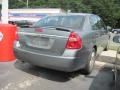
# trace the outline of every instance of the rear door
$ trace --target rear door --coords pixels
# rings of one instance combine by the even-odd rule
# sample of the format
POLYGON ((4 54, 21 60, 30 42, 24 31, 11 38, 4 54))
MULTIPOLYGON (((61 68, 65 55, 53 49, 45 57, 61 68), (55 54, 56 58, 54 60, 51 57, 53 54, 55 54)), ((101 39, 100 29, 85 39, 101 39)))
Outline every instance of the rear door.
POLYGON ((100 35, 102 40, 101 42, 103 49, 105 49, 108 43, 109 37, 107 29, 102 19, 98 16, 96 16, 98 22, 97 26, 99 31, 100 31, 100 35))
POLYGON ((101 29, 100 31, 98 24, 99 26, 99 21, 97 17, 95 16, 97 15, 91 15, 89 21, 90 19, 91 30, 92 28, 93 37, 92 38, 95 45, 97 45, 97 52, 98 54, 102 52, 101 51, 103 50, 103 40, 102 36, 103 36, 101 29))

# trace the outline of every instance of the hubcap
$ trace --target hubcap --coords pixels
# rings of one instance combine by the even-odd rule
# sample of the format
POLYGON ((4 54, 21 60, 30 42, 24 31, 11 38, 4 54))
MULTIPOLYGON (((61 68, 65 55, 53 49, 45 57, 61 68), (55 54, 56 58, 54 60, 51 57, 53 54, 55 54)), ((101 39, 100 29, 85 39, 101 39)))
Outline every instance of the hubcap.
POLYGON ((90 65, 89 63, 90 70, 92 70, 94 66, 95 60, 95 52, 92 52, 91 56, 90 65))

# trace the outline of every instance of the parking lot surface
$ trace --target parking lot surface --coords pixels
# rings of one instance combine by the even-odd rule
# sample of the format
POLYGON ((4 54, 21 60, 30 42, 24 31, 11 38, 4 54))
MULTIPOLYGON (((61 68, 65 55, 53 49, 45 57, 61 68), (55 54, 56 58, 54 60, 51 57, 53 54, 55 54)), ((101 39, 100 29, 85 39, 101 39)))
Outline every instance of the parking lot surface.
POLYGON ((110 67, 108 64, 110 60, 111 63, 114 59, 114 57, 111 57, 110 59, 111 54, 109 53, 115 54, 115 52, 113 51, 106 51, 108 52, 103 52, 103 54, 99 57, 94 70, 91 74, 87 76, 83 75, 82 74, 80 71, 73 73, 68 73, 56 71, 39 67, 34 66, 27 63, 24 63, 17 60, 13 62, 1 63, 0 64, 0 90, 113 90, 114 86, 113 75, 112 68, 111 64, 110 67), (99 63, 101 61, 105 61, 104 63, 99 63), (109 59, 109 60, 106 59, 110 58, 109 59), (106 62, 107 60, 107 63, 105 63, 106 62))

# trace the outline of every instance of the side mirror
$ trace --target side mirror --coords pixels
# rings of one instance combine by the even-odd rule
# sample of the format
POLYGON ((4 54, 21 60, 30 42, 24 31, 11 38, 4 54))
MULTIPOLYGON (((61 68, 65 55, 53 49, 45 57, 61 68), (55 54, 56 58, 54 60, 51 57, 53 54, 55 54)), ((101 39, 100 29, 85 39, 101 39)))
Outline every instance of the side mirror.
POLYGON ((118 43, 120 44, 120 35, 117 35, 113 37, 113 42, 118 43))
POLYGON ((113 29, 109 26, 107 26, 107 30, 110 31, 113 29))

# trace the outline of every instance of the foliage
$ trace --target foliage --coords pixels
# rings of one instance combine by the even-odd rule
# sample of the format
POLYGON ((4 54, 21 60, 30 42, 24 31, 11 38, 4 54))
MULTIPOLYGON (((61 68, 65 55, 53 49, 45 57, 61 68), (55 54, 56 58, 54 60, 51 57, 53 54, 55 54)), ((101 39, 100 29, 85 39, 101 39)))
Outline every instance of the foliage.
POLYGON ((108 25, 112 26, 114 28, 116 25, 118 19, 120 19, 120 8, 119 4, 115 2, 117 0, 92 0, 92 6, 91 4, 93 12, 94 13, 100 16, 101 16, 106 23, 108 25))
MULTIPOLYGON (((116 26, 120 28, 120 25, 117 24, 119 24, 118 21, 120 22, 120 0, 29 0, 29 8, 61 8, 67 11, 67 10, 71 10, 73 12, 77 12, 92 13, 96 14, 102 17, 106 24, 113 27, 114 29, 116 26)), ((12 8, 26 8, 26 1, 28 0, 9 0, 9 7, 12 8)))

